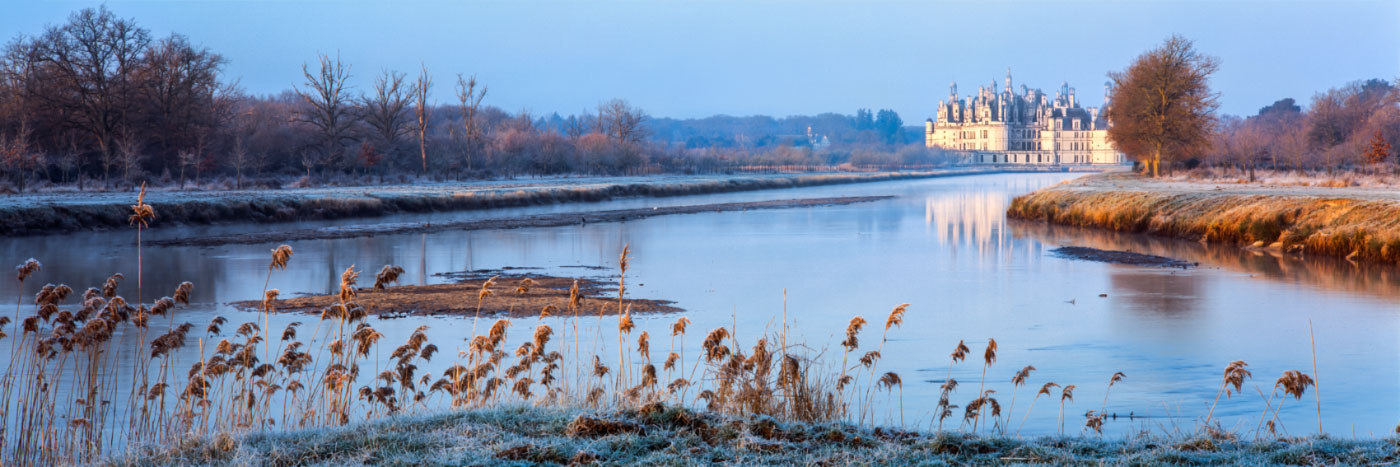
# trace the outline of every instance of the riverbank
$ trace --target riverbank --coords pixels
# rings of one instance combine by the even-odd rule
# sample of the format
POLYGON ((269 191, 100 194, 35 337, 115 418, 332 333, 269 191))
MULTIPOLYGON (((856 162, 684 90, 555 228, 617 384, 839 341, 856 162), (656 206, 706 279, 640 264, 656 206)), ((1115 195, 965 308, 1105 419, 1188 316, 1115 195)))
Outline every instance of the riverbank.
POLYGON ((971 435, 959 432, 934 433, 862 428, 844 424, 783 422, 765 416, 734 418, 654 404, 635 410, 600 412, 577 409, 516 408, 455 411, 434 415, 401 417, 337 428, 266 433, 235 437, 224 435, 185 438, 171 445, 144 447, 106 462, 111 465, 129 466, 166 465, 558 465, 682 465, 705 464, 764 465, 1094 465, 1113 464, 1160 465, 1387 465, 1397 461, 1398 439, 1345 440, 1322 437, 1244 441, 1225 435, 1142 435, 1129 438, 1107 438, 1091 435, 1068 437, 1015 438, 971 435))
POLYGON ((283 242, 318 239, 334 239, 375 236, 384 234, 429 233, 451 230, 492 230, 565 226, 627 221, 656 216, 699 213, 844 205, 889 199, 893 196, 865 196, 856 197, 813 198, 642 208, 529 215, 450 222, 378 223, 290 230, 195 237, 184 237, 150 242, 154 246, 210 246, 283 242))
POLYGON ((1121 172, 1082 177, 1015 198, 1006 213, 1011 217, 1083 227, 1159 235, 1270 250, 1299 255, 1316 255, 1400 265, 1400 191, 1390 188, 1368 188, 1298 187, 1155 180, 1121 172))
MULTIPOLYGON (((961 168, 914 172, 834 173, 688 176, 676 175, 633 177, 566 177, 522 180, 439 183, 404 185, 232 191, 151 191, 146 200, 157 212, 151 226, 237 222, 259 223, 369 217, 401 213, 486 209, 577 202, 594 202, 626 197, 666 197, 730 192, 1011 172, 1022 169, 986 168, 961 168)), ((128 218, 137 193, 106 192, 11 195, 0 198, 0 236, 37 235, 89 230, 129 228, 128 218)))

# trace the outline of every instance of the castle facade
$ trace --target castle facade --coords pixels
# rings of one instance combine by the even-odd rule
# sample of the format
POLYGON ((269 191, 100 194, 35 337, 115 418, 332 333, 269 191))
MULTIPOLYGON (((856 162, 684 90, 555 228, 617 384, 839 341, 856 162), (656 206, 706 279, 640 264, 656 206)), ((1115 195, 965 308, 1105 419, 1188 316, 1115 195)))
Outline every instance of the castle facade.
MULTIPOLYGON (((975 164, 1060 165, 1126 164, 1128 159, 1113 147, 1106 136, 1109 123, 1099 107, 1080 107, 1073 88, 1064 82, 1053 98, 1044 92, 1021 85, 1019 91, 1014 91, 1011 73, 1008 68, 1004 88, 998 92, 996 81, 979 87, 977 93, 965 99, 958 96, 956 83, 951 83, 947 100, 939 103, 936 119, 927 119, 925 126, 925 143, 928 148, 940 148, 963 154, 964 162, 975 164)), ((1105 83, 1104 110, 1109 106, 1110 83, 1105 83)))

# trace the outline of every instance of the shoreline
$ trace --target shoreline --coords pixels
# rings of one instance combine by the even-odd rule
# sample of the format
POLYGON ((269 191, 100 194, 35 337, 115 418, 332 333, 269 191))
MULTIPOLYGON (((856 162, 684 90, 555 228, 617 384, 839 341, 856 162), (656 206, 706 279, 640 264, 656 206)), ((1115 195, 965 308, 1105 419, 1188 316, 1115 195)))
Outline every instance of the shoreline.
POLYGON ((1393 265, 1400 264, 1400 192, 1383 189, 1274 186, 1152 180, 1133 174, 1100 174, 1083 177, 1014 198, 1008 210, 1007 217, 1079 227, 1090 227, 1121 232, 1138 233, 1241 246, 1252 249, 1300 256, 1317 255, 1393 265))
MULTIPOLYGON (((994 167, 990 168, 959 168, 912 172, 834 173, 700 176, 674 175, 623 177, 567 177, 543 179, 486 181, 400 185, 205 192, 150 191, 146 201, 157 213, 150 227, 236 223, 262 224, 295 221, 376 217, 400 213, 459 211, 583 202, 596 202, 629 197, 666 197, 844 184, 1007 173, 1039 173, 1045 170, 994 167)), ((76 193, 13 195, 0 198, 0 236, 8 237, 129 228, 128 218, 136 192, 76 193)))
POLYGON ((249 244, 364 237, 386 234, 429 233, 451 230, 494 230, 539 227, 552 227, 598 223, 621 222, 654 216, 767 209, 780 209, 853 204, 889 199, 893 196, 866 196, 860 197, 817 198, 709 204, 530 215, 439 223, 385 223, 338 226, 282 231, 259 232, 199 237, 186 237, 148 242, 149 246, 196 246, 207 247, 234 244, 249 244))

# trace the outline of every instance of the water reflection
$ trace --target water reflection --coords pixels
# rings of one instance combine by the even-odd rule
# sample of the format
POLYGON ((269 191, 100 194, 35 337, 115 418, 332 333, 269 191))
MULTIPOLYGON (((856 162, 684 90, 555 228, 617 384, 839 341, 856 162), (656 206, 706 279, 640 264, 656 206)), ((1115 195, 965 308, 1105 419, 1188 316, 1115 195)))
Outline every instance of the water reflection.
MULTIPOLYGON (((1329 429, 1340 432, 1354 422, 1364 430, 1390 429, 1400 414, 1400 403, 1376 407, 1375 396, 1400 394, 1400 362, 1356 356, 1400 354, 1400 316, 1393 304, 1400 291, 1395 270, 1330 260, 1281 257, 1200 243, 1006 220, 1003 212, 1014 196, 1067 179, 1063 173, 952 178, 661 199, 634 199, 587 205, 539 207, 543 210, 599 209, 830 196, 893 195, 893 200, 817 208, 663 216, 627 222, 499 231, 455 231, 299 242, 290 269, 274 273, 272 284, 286 295, 334 292, 340 271, 353 264, 370 273, 387 263, 406 267, 403 283, 435 283, 442 272, 526 266, 545 274, 565 276, 613 274, 569 266, 613 266, 624 243, 634 251, 629 295, 676 300, 699 331, 733 326, 748 346, 789 310, 792 340, 830 350, 854 314, 877 322, 894 304, 912 303, 906 326, 890 333, 880 370, 902 374, 909 419, 925 418, 938 399, 937 383, 949 373, 944 355, 962 338, 975 347, 994 336, 1003 351, 987 375, 989 387, 1005 395, 1010 374, 1026 364, 1042 368, 1033 380, 1081 385, 1085 399, 1095 399, 1111 371, 1126 371, 1130 380, 1114 389, 1112 410, 1191 417, 1203 413, 1218 383, 1218 366, 1240 358, 1257 366, 1261 380, 1311 360, 1305 346, 1279 346, 1280 341, 1307 343, 1307 320, 1313 319, 1328 351, 1318 356, 1321 369, 1338 384, 1325 392, 1329 429), (1185 271, 1107 265, 1052 257, 1046 251, 1061 244, 1135 251, 1201 262, 1202 267, 1185 271), (1177 408, 1164 414, 1164 401, 1177 408)), ((264 282, 270 245, 233 245, 214 248, 148 248, 145 259, 147 297, 169 294, 181 280, 195 282, 194 307, 176 316, 201 328, 216 314, 241 324, 252 316, 219 304, 256 298, 264 282)), ((0 244, 0 256, 14 265, 33 255, 45 263, 44 271, 21 292, 14 281, 0 281, 0 300, 28 299, 44 281, 68 283, 78 289, 98 284, 114 271, 128 275, 123 293, 133 295, 135 268, 134 234, 112 232, 12 239, 0 244)), ((448 355, 455 355, 471 327, 456 318, 413 318, 373 322, 393 345, 422 323, 432 326, 428 336, 448 355)), ((1053 433, 1057 427, 1055 410, 1033 413, 1026 434, 1053 433)), ((1257 402, 1239 398, 1223 401, 1216 414, 1258 415, 1257 402)), ((637 316, 638 328, 662 336, 675 316, 637 316)), ((965 382, 980 379, 980 364, 953 367, 951 376, 965 382)), ((535 320, 525 320, 512 330, 510 347, 527 338, 535 320)), ((295 319, 314 325, 315 317, 273 315, 274 330, 295 319)), ((1291 406, 1281 416, 1294 427, 1309 413, 1291 406)), ((700 339, 685 339, 686 355, 698 355, 700 339)), ((422 369, 439 375, 450 359, 445 358, 422 369)), ((176 358, 188 364, 199 357, 192 348, 176 358)), ((1125 422, 1109 425, 1109 433, 1131 432, 1125 422)), ((437 220, 485 213, 439 213, 437 220)), ((601 342, 616 342, 613 329, 604 329, 601 342)), ((591 340, 592 325, 580 329, 591 340)))
POLYGON ((1254 278, 1312 287, 1318 289, 1388 298, 1400 298, 1400 267, 1371 263, 1355 263, 1342 259, 1327 257, 1305 257, 1264 250, 1250 250, 1231 245, 1208 244, 1148 235, 1115 233, 1109 231, 1052 225, 1046 223, 1013 219, 1008 221, 1013 236, 1051 245, 1071 245, 1113 250, 1121 250, 1170 257, 1198 263, 1205 268, 1218 268, 1248 274, 1254 278))
POLYGON ((1138 267, 1109 267, 1109 276, 1112 293, 1111 297, 1119 306, 1114 307, 1141 313, 1148 313, 1174 320, 1185 321, 1192 319, 1199 311, 1205 291, 1202 286, 1203 277, 1188 271, 1182 271, 1167 269, 1146 269, 1138 267))
POLYGON ((970 245, 976 247, 978 253, 984 256, 1001 250, 1005 245, 1004 238, 1006 222, 1005 211, 1011 199, 1005 192, 985 191, 983 192, 966 192, 940 193, 928 196, 924 202, 924 221, 931 229, 939 245, 970 245))

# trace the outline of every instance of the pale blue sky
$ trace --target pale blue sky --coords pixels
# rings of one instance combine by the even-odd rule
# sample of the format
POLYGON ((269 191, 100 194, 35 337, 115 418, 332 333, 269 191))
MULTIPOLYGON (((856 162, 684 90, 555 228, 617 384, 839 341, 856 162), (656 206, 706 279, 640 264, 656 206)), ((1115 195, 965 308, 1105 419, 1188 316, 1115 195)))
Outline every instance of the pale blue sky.
MULTIPOLYGON (((858 107, 893 108, 910 124, 927 119, 954 79, 964 96, 994 78, 999 86, 1009 66, 1018 88, 1021 83, 1051 91, 1067 79, 1087 105, 1099 105, 1107 71, 1125 67, 1135 56, 1176 32, 1196 40, 1198 48, 1223 60, 1213 84, 1222 94, 1222 112, 1247 114, 1284 96, 1304 102, 1317 91, 1358 79, 1400 77, 1400 1, 1326 2, 1101 1, 1069 3, 981 1, 970 2, 666 1, 584 2, 521 1, 505 2, 147 1, 107 0, 108 7, 121 16, 132 17, 159 36, 177 31, 229 58, 226 76, 236 77, 248 93, 275 93, 300 81, 300 66, 320 52, 337 53, 351 65, 359 91, 383 68, 415 71, 421 59, 436 78, 435 98, 449 101, 455 72, 474 73, 491 88, 485 102, 512 111, 572 113, 619 96, 657 116, 852 113, 858 107)), ((103 2, 0 0, 0 37, 39 33, 46 24, 61 23, 71 11, 103 2)))

